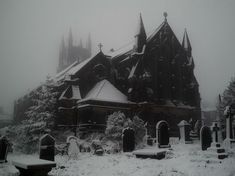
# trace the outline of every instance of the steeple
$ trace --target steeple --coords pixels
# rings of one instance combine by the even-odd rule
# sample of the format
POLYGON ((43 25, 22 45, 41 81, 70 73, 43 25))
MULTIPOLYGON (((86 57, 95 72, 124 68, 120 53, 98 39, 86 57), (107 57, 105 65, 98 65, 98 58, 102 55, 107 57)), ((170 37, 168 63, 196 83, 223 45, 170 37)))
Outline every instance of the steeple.
POLYGON ((192 50, 188 35, 186 29, 185 30, 183 38, 182 45, 182 46, 186 52, 189 57, 191 57, 191 52, 192 50))
POLYGON ((82 38, 81 40, 80 38, 80 47, 83 48, 82 38))
POLYGON ((60 51, 64 49, 65 48, 65 44, 64 37, 63 35, 61 42, 60 49, 60 51))
POLYGON ((136 52, 141 52, 143 48, 143 47, 146 43, 146 38, 147 38, 143 22, 141 14, 140 15, 139 22, 136 35, 135 38, 136 38, 136 42, 134 47, 136 52))
POLYGON ((71 27, 69 31, 68 45, 69 48, 72 48, 73 44, 73 39, 71 27))
POLYGON ((92 51, 90 50, 92 50, 91 46, 92 48, 91 44, 92 46, 91 41, 91 37, 89 32, 87 44, 87 49, 89 52, 91 56, 92 51))
POLYGON ((59 55, 59 64, 57 70, 57 72, 61 71, 62 67, 63 68, 66 58, 66 54, 65 56, 66 51, 64 39, 64 37, 62 37, 60 48, 59 55))

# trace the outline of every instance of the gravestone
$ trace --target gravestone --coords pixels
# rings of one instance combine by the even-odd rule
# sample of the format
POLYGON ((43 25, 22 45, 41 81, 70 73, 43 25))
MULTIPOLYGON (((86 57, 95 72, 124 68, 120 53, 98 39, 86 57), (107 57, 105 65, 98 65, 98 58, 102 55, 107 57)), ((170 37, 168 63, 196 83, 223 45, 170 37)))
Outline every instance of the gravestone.
POLYGON ((55 139, 50 135, 48 134, 43 135, 40 139, 39 144, 39 158, 42 159, 52 161, 54 161, 55 149, 55 139))
POLYGON ((187 121, 183 120, 178 124, 178 125, 180 133, 180 141, 181 143, 190 144, 192 143, 192 141, 190 137, 190 133, 191 127, 189 123, 187 121))
POLYGON ((224 148, 222 148, 220 144, 218 142, 218 133, 219 129, 218 124, 217 122, 213 122, 212 127, 211 125, 212 135, 212 142, 210 147, 206 149, 209 152, 204 154, 208 157, 213 157, 219 159, 224 159, 228 157, 227 153, 226 153, 224 148))
POLYGON ((209 127, 205 126, 203 126, 200 131, 200 135, 201 145, 202 150, 207 150, 207 147, 208 149, 211 145, 212 141, 211 131, 209 127))
POLYGON ((169 140, 169 126, 167 122, 163 120, 161 121, 159 121, 156 126, 156 131, 157 143, 159 148, 165 148, 170 147, 169 140))
POLYGON ((4 136, 0 138, 0 163, 8 162, 7 161, 7 157, 9 145, 9 143, 6 137, 4 136))
POLYGON ((68 146, 68 153, 69 159, 78 159, 79 151, 78 138, 74 136, 69 136, 66 141, 66 142, 68 146))
POLYGON ((134 150, 135 148, 135 133, 133 129, 131 128, 127 128, 123 130, 123 152, 130 152, 134 150))

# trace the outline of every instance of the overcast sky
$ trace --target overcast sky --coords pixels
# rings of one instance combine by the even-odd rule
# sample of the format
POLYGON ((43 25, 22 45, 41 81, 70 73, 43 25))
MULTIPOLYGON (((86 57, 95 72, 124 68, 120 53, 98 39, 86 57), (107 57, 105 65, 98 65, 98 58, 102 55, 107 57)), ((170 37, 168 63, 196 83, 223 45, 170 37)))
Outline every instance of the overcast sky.
POLYGON ((182 41, 184 28, 187 28, 188 33, 193 50, 192 50, 195 63, 195 73, 199 83, 202 100, 209 102, 212 106, 218 94, 223 92, 235 71, 235 19, 235 0, 142 0, 55 0, 0 0, 0 104, 8 109, 15 98, 19 97, 40 84, 45 79, 48 74, 52 76, 55 75, 58 59, 59 46, 63 35, 67 39, 70 26, 76 41, 79 44, 80 38, 85 42, 90 32, 93 44, 93 53, 98 51, 97 43, 102 42, 104 51, 112 48, 116 49, 124 45, 133 39, 136 29, 139 13, 141 12, 147 33, 150 33, 162 23, 164 10, 168 13, 168 21, 179 40, 182 41))

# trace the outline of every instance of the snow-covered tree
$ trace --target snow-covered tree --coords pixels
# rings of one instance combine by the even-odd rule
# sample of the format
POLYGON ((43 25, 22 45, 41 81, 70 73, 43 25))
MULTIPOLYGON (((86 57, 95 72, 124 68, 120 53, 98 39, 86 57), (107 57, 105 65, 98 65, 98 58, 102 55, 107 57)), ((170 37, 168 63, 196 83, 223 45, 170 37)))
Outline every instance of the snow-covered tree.
POLYGON ((143 141, 144 135, 145 137, 145 132, 144 121, 137 116, 136 115, 132 118, 130 118, 126 117, 124 113, 119 111, 117 112, 112 113, 114 114, 109 115, 107 122, 107 125, 105 133, 107 136, 108 137, 115 140, 120 141, 122 140, 122 135, 123 129, 127 128, 128 127, 132 128, 135 132, 135 139, 137 144, 143 141))
POLYGON ((225 122, 224 111, 226 107, 226 106, 230 106, 231 104, 235 102, 235 77, 233 77, 230 82, 227 88, 224 90, 223 95, 218 97, 217 107, 217 111, 218 109, 221 124, 223 137, 225 137, 225 122))
POLYGON ((15 148, 21 151, 26 153, 30 153, 35 152, 38 148, 39 137, 46 133, 50 133, 53 128, 54 128, 54 124, 56 112, 56 98, 58 94, 54 89, 53 84, 54 84, 53 80, 48 78, 44 84, 38 89, 30 93, 30 97, 33 104, 32 106, 31 106, 24 112, 25 116, 25 120, 24 120, 18 125, 11 127, 9 136, 15 138, 15 143, 14 141, 15 148))
POLYGON ((230 105, 235 102, 235 78, 233 77, 230 82, 228 86, 224 92, 223 91, 223 95, 222 102, 221 102, 223 107, 225 107, 229 105, 230 105))
POLYGON ((225 109, 226 106, 230 106, 231 104, 235 102, 235 78, 233 77, 230 82, 228 86, 224 91, 222 96, 219 95, 217 105, 216 105, 217 107, 218 112, 219 110, 220 118, 224 117, 223 116, 223 113, 225 109))
POLYGON ((128 120, 125 115, 125 114, 119 111, 118 112, 114 112, 114 113, 108 116, 107 125, 105 133, 107 136, 108 137, 109 137, 115 140, 119 140, 118 141, 122 139, 122 131, 126 126, 127 128, 127 124, 126 124, 128 120))

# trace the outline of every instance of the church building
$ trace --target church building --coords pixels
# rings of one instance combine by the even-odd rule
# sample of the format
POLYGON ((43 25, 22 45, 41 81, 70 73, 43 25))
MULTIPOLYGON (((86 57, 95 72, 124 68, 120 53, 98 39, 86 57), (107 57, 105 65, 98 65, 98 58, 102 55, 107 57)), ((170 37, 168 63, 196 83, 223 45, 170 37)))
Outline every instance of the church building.
POLYGON ((167 14, 164 12, 164 20, 156 30, 150 35, 146 34, 143 21, 140 14, 138 29, 136 35, 134 36, 135 42, 124 48, 104 54, 100 44, 100 52, 90 56, 91 52, 91 41, 89 36, 86 49, 81 46, 73 47, 72 33, 69 34, 68 46, 66 47, 63 40, 61 46, 58 69, 58 73, 55 78, 56 83, 55 88, 60 93, 58 99, 58 113, 55 121, 58 127, 73 127, 78 133, 99 132, 104 132, 108 116, 114 112, 118 111, 122 111, 129 117, 137 115, 144 120, 149 132, 152 137, 156 136, 156 123, 165 119, 169 124, 171 136, 178 136, 178 130, 177 124, 182 120, 197 122, 201 120, 201 115, 199 85, 194 74, 194 61, 192 55, 192 49, 186 29, 181 43, 177 38, 167 20, 167 14))
POLYGON ((57 75, 58 89, 63 90, 59 99, 59 107, 58 124, 75 126, 79 132, 87 132, 98 131, 102 132, 105 130, 107 117, 115 111, 120 111, 124 112, 130 116, 137 115, 146 122, 151 135, 155 135, 157 121, 166 120, 170 126, 170 134, 174 136, 178 133, 178 129, 177 124, 182 120, 193 120, 194 124, 197 120, 201 120, 201 116, 199 86, 194 74, 194 63, 192 55, 192 49, 186 29, 181 43, 179 41, 167 21, 167 14, 165 13, 165 18, 163 22, 151 35, 147 36, 141 15, 139 19, 139 24, 134 43, 123 49, 104 54, 100 47, 100 52, 78 64, 74 63, 57 75))

